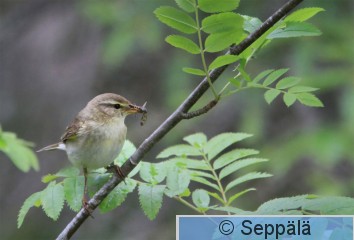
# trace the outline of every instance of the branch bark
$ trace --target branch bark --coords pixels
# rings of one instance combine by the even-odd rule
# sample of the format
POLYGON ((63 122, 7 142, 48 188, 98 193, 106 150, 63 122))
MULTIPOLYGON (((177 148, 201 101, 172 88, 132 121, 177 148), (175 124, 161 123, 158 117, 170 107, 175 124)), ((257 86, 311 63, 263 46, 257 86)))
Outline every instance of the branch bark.
MULTIPOLYGON (((186 99, 149 137, 145 139, 132 156, 125 162, 121 168, 126 177, 141 160, 150 149, 172 129, 181 121, 186 118, 186 114, 191 108, 209 88, 209 83, 205 77, 200 83, 186 99)), ((251 34, 239 44, 231 47, 227 54, 237 55, 241 53, 268 30, 277 22, 304 0, 290 0, 286 3, 267 19, 256 31, 251 34)), ((122 180, 114 174, 113 176, 92 198, 88 203, 88 206, 91 211, 94 211, 102 201, 122 180)), ((81 225, 90 215, 85 209, 81 209, 60 234, 57 238, 57 240, 63 240, 70 239, 73 234, 78 230, 81 225)), ((216 81, 229 65, 227 65, 213 70, 210 74, 210 78, 212 82, 216 81)))

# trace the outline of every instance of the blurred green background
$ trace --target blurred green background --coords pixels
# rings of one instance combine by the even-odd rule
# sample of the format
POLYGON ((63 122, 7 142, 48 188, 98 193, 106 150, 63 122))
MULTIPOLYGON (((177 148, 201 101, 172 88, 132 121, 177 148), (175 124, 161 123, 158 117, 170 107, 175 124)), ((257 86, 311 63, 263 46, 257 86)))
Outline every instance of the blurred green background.
MULTIPOLYGON (((4 131, 14 131, 18 136, 36 144, 36 149, 57 141, 67 125, 88 100, 102 92, 114 92, 123 95, 139 105, 148 100, 149 116, 145 126, 140 126, 138 117, 128 117, 127 122, 129 139, 138 145, 174 110, 198 83, 201 79, 182 73, 181 68, 187 66, 200 66, 199 58, 170 47, 163 40, 171 31, 155 19, 152 11, 160 5, 174 5, 174 1, 112 0, 99 1, 89 0, 55 1, 39 0, 0 0, 0 123, 4 131)), ((288 109, 279 98, 270 106, 265 103, 261 91, 254 90, 241 93, 227 98, 208 114, 180 124, 165 137, 146 157, 146 161, 156 162, 155 155, 165 147, 181 142, 182 137, 188 134, 202 131, 210 137, 222 132, 230 131, 251 133, 255 136, 247 141, 247 146, 261 150, 261 156, 271 160, 263 170, 275 174, 273 178, 249 184, 259 189, 237 200, 238 206, 252 211, 263 202, 273 198, 310 193, 322 195, 333 195, 354 196, 354 15, 354 2, 349 0, 328 1, 306 0, 299 7, 321 7, 327 9, 310 21, 322 30, 323 35, 319 37, 275 40, 251 62, 246 70, 253 76, 265 69, 290 67, 291 75, 302 77, 305 85, 321 88, 319 95, 326 108, 310 108, 297 104, 288 109)), ((56 172, 69 164, 63 151, 39 154, 40 171, 20 172, 5 155, 0 152, 0 239, 54 239, 74 215, 66 206, 57 223, 50 220, 41 209, 31 209, 21 228, 16 230, 17 213, 24 201, 32 192, 42 190, 45 186, 40 180, 43 175, 56 172)), ((88 219, 77 233, 74 239, 175 239, 175 214, 195 214, 190 210, 170 199, 165 198, 161 211, 155 221, 149 221, 140 209, 137 194, 133 192, 123 206, 103 216, 98 211, 94 213, 95 219, 88 219)), ((253 0, 242 0, 239 10, 241 14, 256 16, 264 20, 286 1, 280 0, 257 1, 253 0)))

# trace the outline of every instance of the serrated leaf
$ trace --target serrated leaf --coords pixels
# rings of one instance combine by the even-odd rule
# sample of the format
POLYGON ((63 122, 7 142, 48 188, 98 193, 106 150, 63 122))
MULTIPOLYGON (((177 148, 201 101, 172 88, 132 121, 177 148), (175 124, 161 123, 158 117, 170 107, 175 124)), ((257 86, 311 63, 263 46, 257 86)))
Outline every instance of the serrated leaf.
POLYGON ((77 212, 81 209, 82 205, 82 199, 84 192, 84 177, 82 176, 78 176, 74 177, 66 178, 63 182, 64 193, 65 199, 67 202, 69 206, 73 211, 77 212))
POLYGON ((202 30, 205 32, 210 34, 215 33, 228 32, 232 32, 237 33, 241 35, 243 32, 243 18, 238 14, 232 12, 229 12, 225 13, 221 13, 212 15, 207 17, 203 19, 202 24, 202 30))
POLYGON ((300 93, 296 94, 297 99, 304 105, 312 107, 323 107, 323 104, 320 99, 319 99, 314 95, 310 93, 304 92, 305 93, 300 93))
POLYGON ((207 164, 205 162, 201 160, 197 160, 184 158, 175 158, 170 160, 171 162, 176 164, 177 166, 191 169, 208 170, 209 168, 207 164))
POLYGON ((208 180, 202 177, 199 177, 193 176, 192 175, 191 180, 196 182, 201 183, 210 187, 218 191, 219 191, 219 187, 216 184, 212 183, 208 180))
POLYGON ((226 192, 238 185, 247 181, 253 180, 261 178, 265 178, 273 176, 272 175, 267 173, 255 172, 251 172, 249 173, 244 175, 232 181, 226 186, 225 191, 226 192))
POLYGON ((114 161, 115 164, 121 165, 136 151, 136 147, 135 146, 131 141, 127 140, 124 143, 123 147, 121 151, 114 161))
POLYGON ((80 174, 80 170, 78 168, 74 167, 66 167, 68 168, 64 168, 58 171, 55 175, 59 177, 75 177, 79 175, 80 174))
POLYGON ((217 180, 213 175, 209 173, 204 171, 194 170, 189 170, 190 175, 193 176, 200 177, 204 177, 215 180, 215 181, 217 180))
POLYGON ((43 183, 48 183, 58 178, 58 176, 52 174, 48 174, 44 176, 43 176, 41 180, 43 183))
POLYGON ((204 146, 207 141, 207 138, 205 134, 203 133, 195 133, 197 134, 193 134, 185 137, 182 139, 187 142, 192 146, 198 148, 204 146))
POLYGON ((262 21, 260 19, 253 17, 242 15, 242 16, 244 19, 244 30, 248 32, 248 33, 252 33, 258 29, 262 24, 262 21))
POLYGON ((214 52, 218 52, 224 50, 228 48, 233 44, 237 43, 238 42, 242 39, 243 35, 236 32, 231 32, 213 33, 208 36, 205 41, 205 51, 213 53, 214 52))
POLYGON ((253 80, 252 82, 255 83, 257 83, 265 77, 274 71, 273 69, 270 69, 263 71, 256 76, 253 80))
POLYGON ((184 12, 172 7, 167 6, 163 6, 155 10, 154 13, 159 20, 163 23, 179 31, 184 33, 191 34, 197 32, 197 26, 195 20, 189 15, 184 12))
POLYGON ((232 11, 236 9, 238 7, 240 0, 217 0, 219 1, 211 0, 199 0, 198 3, 199 8, 203 11, 209 13, 224 12, 228 11, 232 11))
POLYGON ((210 71, 219 67, 233 63, 239 60, 239 57, 235 55, 223 55, 218 57, 209 65, 208 70, 210 71))
POLYGON ((204 70, 199 69, 195 68, 182 68, 183 71, 190 74, 200 76, 206 76, 206 72, 205 74, 204 70))
POLYGON ((140 184, 138 188, 140 204, 146 216, 151 220, 152 220, 156 217, 158 212, 162 205, 163 195, 166 186, 164 185, 153 185, 155 186, 144 184, 140 184))
POLYGON ((201 155, 201 154, 198 149, 186 144, 180 144, 178 145, 172 146, 165 149, 160 153, 158 154, 157 158, 167 158, 171 156, 196 156, 201 155))
POLYGON ((62 185, 60 184, 56 184, 55 181, 54 182, 50 182, 46 189, 44 189, 41 193, 41 199, 42 207, 47 216, 53 219, 53 220, 57 220, 63 207, 64 203, 64 190, 62 185))
POLYGON ((17 220, 17 228, 20 228, 24 220, 24 219, 28 212, 31 207, 35 206, 35 203, 39 201, 40 201, 41 196, 41 192, 36 192, 27 198, 23 204, 19 212, 19 214, 17 220))
POLYGON ((237 215, 250 215, 255 213, 248 211, 247 211, 237 208, 229 206, 225 206, 227 207, 210 207, 211 209, 219 211, 228 212, 233 213, 237 215))
POLYGON ((99 206, 101 213, 105 213, 114 209, 122 204, 125 200, 128 194, 132 192, 135 188, 137 184, 136 180, 130 179, 125 179, 125 183, 121 184, 120 184, 113 189, 109 194, 102 202, 99 206))
POLYGON ((312 92, 318 90, 318 88, 316 88, 305 86, 295 86, 290 88, 289 88, 288 92, 291 93, 295 93, 308 92, 312 92))
POLYGON ((196 189, 192 194, 192 198, 193 202, 197 207, 199 209, 203 210, 207 208, 208 208, 210 202, 210 198, 207 191, 206 191, 202 189, 196 189))
POLYGON ((251 134, 241 133, 222 133, 210 139, 207 143, 204 149, 205 154, 207 154, 208 158, 210 160, 220 153, 226 148, 231 145, 235 143, 243 140, 247 138, 252 136, 251 134))
POLYGON ((267 39, 284 38, 295 37, 312 36, 316 36, 321 35, 321 31, 318 28, 311 24, 304 22, 290 22, 286 24, 286 27, 279 28, 275 30, 267 36, 267 39))
POLYGON ((295 94, 289 93, 285 93, 283 96, 283 100, 287 107, 289 107, 295 103, 296 99, 297 99, 295 94))
POLYGON ((195 0, 175 0, 178 6, 185 11, 191 13, 195 11, 195 8, 196 4, 195 0))
POLYGON ((279 89, 284 89, 292 87, 301 81, 301 79, 297 77, 286 77, 282 79, 276 84, 276 88, 279 89))
POLYGON ((244 190, 233 195, 229 198, 227 205, 231 205, 233 201, 240 197, 241 196, 251 191, 255 191, 257 189, 253 188, 249 188, 249 189, 244 190))
POLYGON ((353 198, 338 196, 330 196, 326 197, 321 197, 314 199, 307 199, 303 205, 303 208, 307 210, 314 211, 319 211, 324 215, 354 215, 354 200, 353 198))
POLYGON ((269 74, 265 80, 264 79, 263 86, 267 86, 271 84, 278 79, 284 74, 287 72, 288 72, 289 69, 280 69, 276 70, 269 74))
POLYGON ((153 164, 155 163, 142 162, 140 170, 140 177, 145 181, 152 184, 156 184, 161 182, 165 179, 167 171, 166 166, 165 168, 164 162, 153 164))
POLYGON ((174 167, 170 167, 167 172, 167 176, 166 181, 167 188, 165 189, 165 193, 170 197, 172 197, 181 194, 186 191, 189 185, 190 181, 190 176, 188 171, 187 170, 183 170, 175 166, 174 167))
POLYGON ((276 89, 270 89, 266 91, 264 95, 264 97, 267 103, 270 104, 272 103, 270 102, 274 102, 273 101, 281 92, 280 90, 276 89))
POLYGON ((235 149, 233 150, 228 152, 222 155, 217 159, 214 161, 213 166, 215 170, 219 169, 227 165, 232 163, 237 160, 244 157, 257 154, 259 153, 259 151, 252 149, 235 149))
POLYGON ((183 193, 179 194, 180 197, 188 197, 192 194, 191 193, 189 189, 188 187, 183 193))
POLYGON ((200 49, 198 45, 196 44, 191 40, 185 37, 177 35, 170 35, 164 40, 168 43, 177 48, 183 49, 184 50, 192 54, 198 54, 200 53, 200 49))
POLYGON ((284 19, 284 22, 301 22, 305 21, 309 19, 318 13, 325 10, 322 8, 313 7, 309 8, 306 8, 300 9, 292 13, 284 19))
POLYGON ((219 178, 222 179, 227 176, 242 168, 255 164, 268 161, 267 159, 257 158, 249 158, 247 159, 239 160, 232 163, 224 168, 220 171, 219 178))
POLYGON ((218 194, 214 192, 208 192, 208 194, 216 199, 222 203, 225 203, 221 196, 218 194))

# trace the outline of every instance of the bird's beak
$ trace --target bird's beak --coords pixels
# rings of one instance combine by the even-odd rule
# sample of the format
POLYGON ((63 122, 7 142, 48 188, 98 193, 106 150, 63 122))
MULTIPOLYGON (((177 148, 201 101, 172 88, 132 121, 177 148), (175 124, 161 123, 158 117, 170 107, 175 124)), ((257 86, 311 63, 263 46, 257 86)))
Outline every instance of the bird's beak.
POLYGON ((141 107, 133 104, 129 104, 127 107, 126 113, 127 112, 129 114, 137 113, 141 113, 146 114, 147 112, 147 110, 145 106, 146 106, 146 103, 142 106, 141 107))

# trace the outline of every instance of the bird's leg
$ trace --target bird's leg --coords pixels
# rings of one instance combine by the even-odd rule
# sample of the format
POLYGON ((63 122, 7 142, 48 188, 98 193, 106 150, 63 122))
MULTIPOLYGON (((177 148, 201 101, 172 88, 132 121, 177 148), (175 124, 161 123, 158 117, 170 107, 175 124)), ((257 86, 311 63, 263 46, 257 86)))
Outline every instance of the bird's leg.
POLYGON ((92 218, 94 217, 91 214, 91 212, 88 206, 88 202, 86 198, 87 193, 88 193, 87 181, 87 177, 88 171, 87 173, 87 168, 84 167, 83 169, 84 177, 84 191, 82 201, 82 205, 83 207, 92 218))
POLYGON ((114 164, 113 162, 112 164, 106 167, 106 168, 108 171, 112 171, 113 168, 115 174, 118 175, 119 178, 123 180, 124 184, 125 183, 125 179, 126 177, 119 166, 114 164))

